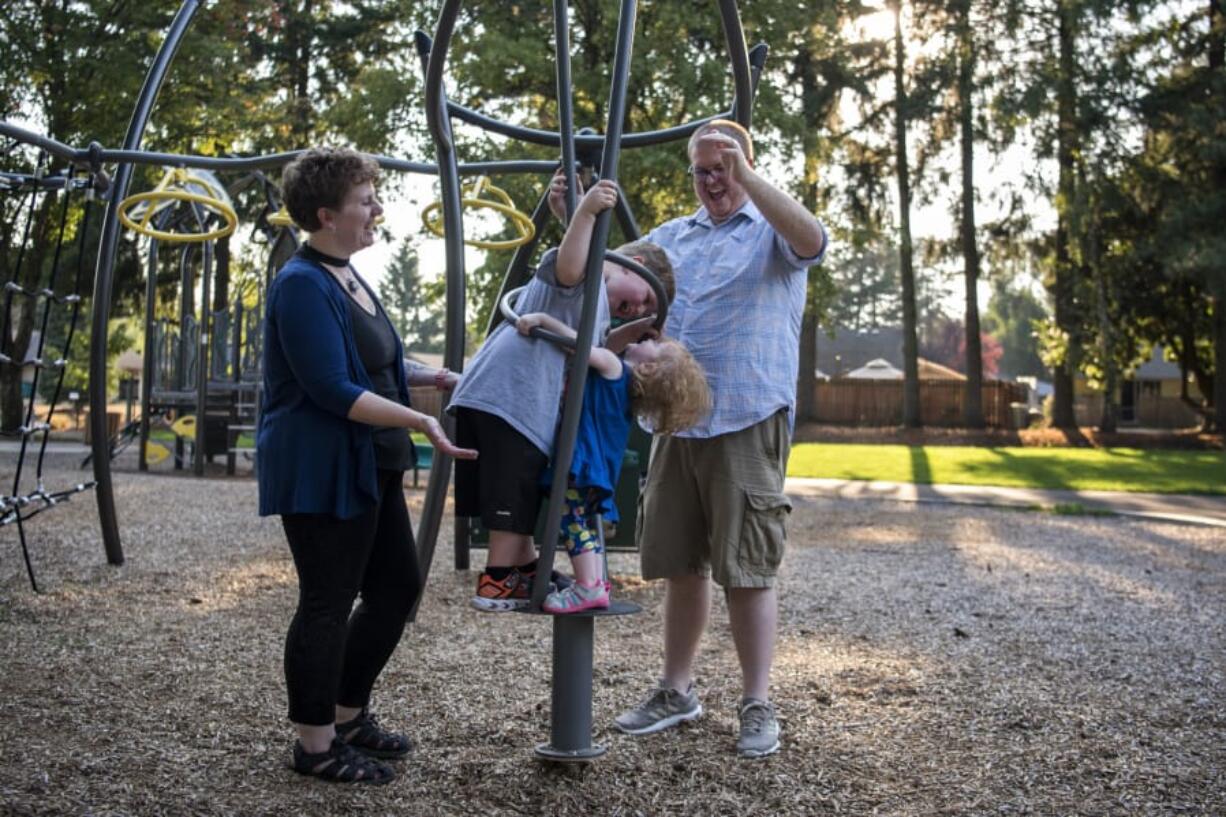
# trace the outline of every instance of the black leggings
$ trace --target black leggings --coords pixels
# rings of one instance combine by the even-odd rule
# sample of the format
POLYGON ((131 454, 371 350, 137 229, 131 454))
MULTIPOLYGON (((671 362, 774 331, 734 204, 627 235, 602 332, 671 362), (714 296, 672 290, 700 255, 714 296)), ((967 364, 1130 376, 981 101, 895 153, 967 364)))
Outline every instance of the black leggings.
POLYGON ((375 506, 355 518, 342 520, 328 514, 288 514, 281 517, 299 578, 299 601, 286 638, 284 662, 291 722, 305 725, 329 725, 335 720, 335 705, 358 708, 368 705, 373 685, 398 643, 420 587, 420 573, 412 529, 402 489, 403 471, 378 470, 379 499, 375 506))

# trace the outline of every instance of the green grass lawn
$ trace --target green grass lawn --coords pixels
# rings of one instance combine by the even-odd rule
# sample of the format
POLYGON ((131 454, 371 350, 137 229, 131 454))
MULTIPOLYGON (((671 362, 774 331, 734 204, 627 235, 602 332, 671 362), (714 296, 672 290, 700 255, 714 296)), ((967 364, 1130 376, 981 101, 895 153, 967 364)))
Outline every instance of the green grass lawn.
POLYGON ((1219 451, 1012 447, 926 446, 802 443, 793 446, 788 469, 788 476, 907 482, 927 484, 954 484, 1061 489, 1226 494, 1226 452, 1219 451))

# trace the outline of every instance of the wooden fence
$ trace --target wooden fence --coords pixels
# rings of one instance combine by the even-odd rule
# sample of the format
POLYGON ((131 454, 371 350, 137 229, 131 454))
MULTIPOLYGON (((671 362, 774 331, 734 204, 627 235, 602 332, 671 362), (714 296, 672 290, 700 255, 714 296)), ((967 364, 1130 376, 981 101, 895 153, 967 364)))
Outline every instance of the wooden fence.
MULTIPOLYGON (((872 426, 900 425, 903 420, 903 382, 899 380, 834 379, 829 381, 819 381, 816 386, 816 421, 823 423, 872 426)), ((958 426, 963 424, 963 405, 965 386, 963 381, 921 380, 919 384, 921 423, 932 426, 958 426)), ((982 399, 984 419, 987 426, 1006 428, 1015 427, 1009 404, 1025 401, 1025 387, 1020 384, 994 380, 985 380, 982 387, 982 399)))
POLYGON ((442 409, 444 404, 444 398, 448 396, 447 393, 441 392, 432 386, 410 387, 410 402, 413 408, 423 413, 441 418, 442 409))

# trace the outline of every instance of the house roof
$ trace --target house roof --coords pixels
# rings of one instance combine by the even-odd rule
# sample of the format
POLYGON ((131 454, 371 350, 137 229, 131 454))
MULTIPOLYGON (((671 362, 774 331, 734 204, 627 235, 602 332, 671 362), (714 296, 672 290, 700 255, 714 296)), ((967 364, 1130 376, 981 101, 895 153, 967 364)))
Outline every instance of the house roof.
POLYGON ((1163 347, 1155 344, 1150 359, 1141 364, 1136 370, 1133 379, 1138 380, 1179 380, 1181 376, 1180 368, 1177 364, 1165 359, 1163 347))
POLYGON ((895 367, 888 360, 877 358, 868 362, 862 366, 841 376, 848 379, 882 379, 889 380, 902 379, 904 375, 903 371, 895 367))
POLYGON ((883 327, 872 330, 858 331, 843 328, 836 328, 832 337, 820 332, 817 341, 816 366, 835 377, 844 377, 849 372, 865 365, 872 360, 883 359, 896 368, 902 366, 902 330, 896 327, 883 327))
MULTIPOLYGON (((878 358, 870 361, 859 368, 847 373, 842 377, 850 379, 868 379, 891 380, 903 379, 905 373, 885 359, 878 358)), ((966 376, 950 368, 923 358, 918 358, 918 375, 920 379, 926 380, 966 381, 966 376)))
POLYGON ((964 381, 967 379, 965 375, 953 369, 923 358, 918 358, 918 375, 920 379, 931 380, 945 380, 964 381))

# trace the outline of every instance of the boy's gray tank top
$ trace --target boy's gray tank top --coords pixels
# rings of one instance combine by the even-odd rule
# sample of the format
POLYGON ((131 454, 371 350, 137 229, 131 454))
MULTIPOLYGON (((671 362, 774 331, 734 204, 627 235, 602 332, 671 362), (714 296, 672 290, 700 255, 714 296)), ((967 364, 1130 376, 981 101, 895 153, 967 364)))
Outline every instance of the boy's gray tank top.
MULTIPOLYGON (((460 406, 499 416, 522 434, 546 455, 552 456, 566 372, 571 358, 553 343, 519 334, 515 327, 504 321, 487 339, 467 366, 448 406, 449 412, 460 406)), ((534 276, 521 292, 514 307, 519 315, 535 312, 546 313, 577 329, 580 321, 583 301, 583 283, 571 288, 558 285, 556 277, 556 247, 544 254, 534 276)), ((610 322, 607 293, 602 279, 599 291, 595 336, 597 345, 607 332, 610 322)))

